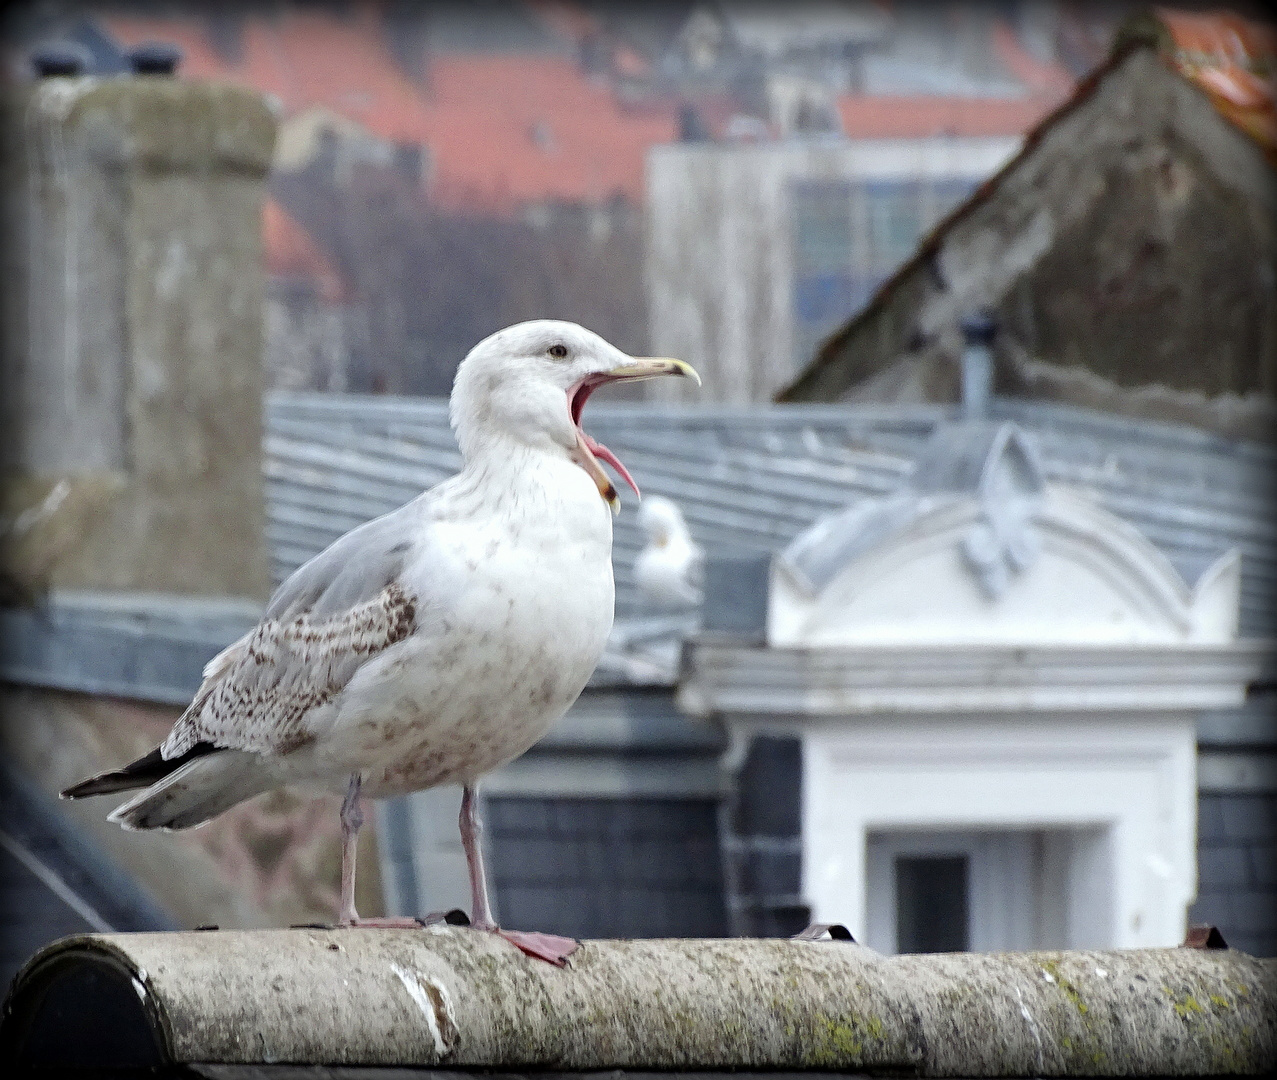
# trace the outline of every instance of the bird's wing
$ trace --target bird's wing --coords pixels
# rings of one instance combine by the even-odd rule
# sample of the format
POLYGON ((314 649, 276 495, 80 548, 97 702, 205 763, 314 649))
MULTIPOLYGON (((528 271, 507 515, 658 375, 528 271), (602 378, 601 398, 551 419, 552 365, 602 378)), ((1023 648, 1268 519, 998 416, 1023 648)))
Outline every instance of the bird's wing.
POLYGON ((425 506, 423 499, 417 499, 400 508, 353 529, 298 569, 280 585, 267 606, 264 618, 286 621, 302 614, 317 616, 340 614, 373 597, 397 578, 402 569, 415 535, 424 526, 425 506))
POLYGON ((281 584, 259 625, 208 663, 201 688, 160 748, 164 759, 171 760, 202 744, 261 753, 286 753, 310 740, 306 714, 336 697, 363 662, 413 633, 418 601, 399 580, 421 515, 421 508, 413 503, 344 535, 281 584))

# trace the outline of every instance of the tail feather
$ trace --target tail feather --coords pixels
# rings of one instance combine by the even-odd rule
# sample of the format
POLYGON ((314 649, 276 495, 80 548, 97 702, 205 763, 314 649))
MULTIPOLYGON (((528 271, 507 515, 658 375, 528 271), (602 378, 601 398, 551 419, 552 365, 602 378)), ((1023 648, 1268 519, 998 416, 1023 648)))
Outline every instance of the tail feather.
POLYGON ((178 830, 200 825, 240 802, 268 789, 273 784, 258 755, 243 751, 221 750, 211 755, 202 755, 186 763, 114 810, 107 818, 129 830, 178 830))
POLYGON ((217 748, 209 743, 198 743, 184 754, 170 760, 163 759, 159 746, 143 757, 119 769, 89 778, 68 788, 61 792, 61 798, 72 799, 148 787, 179 769, 194 759, 214 752, 217 748))

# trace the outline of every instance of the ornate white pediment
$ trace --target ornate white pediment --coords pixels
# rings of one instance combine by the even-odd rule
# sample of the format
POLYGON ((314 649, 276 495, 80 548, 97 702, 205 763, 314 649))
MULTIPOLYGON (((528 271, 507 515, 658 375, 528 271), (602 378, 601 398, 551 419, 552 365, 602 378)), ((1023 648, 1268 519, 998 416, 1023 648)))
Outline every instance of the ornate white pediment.
POLYGON ((1225 553, 1191 585, 1143 534, 1081 494, 1047 485, 1030 442, 1011 424, 966 423, 941 429, 909 483, 893 494, 863 501, 818 523, 797 538, 772 564, 767 642, 774 647, 831 647, 900 644, 1125 644, 1226 643, 1236 637, 1241 559, 1236 551, 1225 553))

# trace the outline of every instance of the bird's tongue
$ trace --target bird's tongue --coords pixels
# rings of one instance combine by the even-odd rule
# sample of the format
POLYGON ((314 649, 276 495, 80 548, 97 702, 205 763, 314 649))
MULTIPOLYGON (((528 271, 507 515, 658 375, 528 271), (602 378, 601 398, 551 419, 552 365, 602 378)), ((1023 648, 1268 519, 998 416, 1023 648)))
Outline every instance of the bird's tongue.
POLYGON ((607 376, 592 376, 586 378, 568 391, 569 412, 577 432, 577 448, 575 456, 579 464, 592 476, 601 495, 612 507, 614 512, 619 512, 619 499, 611 482, 598 463, 600 459, 612 467, 641 499, 639 488, 627 469, 609 449, 584 432, 580 422, 582 411, 592 391, 607 381, 607 376))
POLYGON ((636 483, 627 469, 611 450, 594 439, 582 430, 580 434, 583 442, 592 455, 610 465, 641 499, 641 494, 636 483))

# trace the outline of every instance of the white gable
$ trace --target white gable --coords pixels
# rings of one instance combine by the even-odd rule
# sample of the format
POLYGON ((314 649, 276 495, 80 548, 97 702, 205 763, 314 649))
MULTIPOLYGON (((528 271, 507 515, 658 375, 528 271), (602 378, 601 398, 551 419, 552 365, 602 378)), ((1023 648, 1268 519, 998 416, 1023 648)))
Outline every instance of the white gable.
POLYGON ((1161 552, 1137 530, 1078 494, 1044 485, 1031 447, 1013 426, 976 425, 951 427, 922 460, 911 484, 897 493, 860 504, 811 527, 774 562, 770 587, 768 643, 778 647, 830 647, 884 644, 1058 644, 1225 643, 1236 637, 1241 562, 1236 552, 1225 553, 1191 588, 1161 552))

